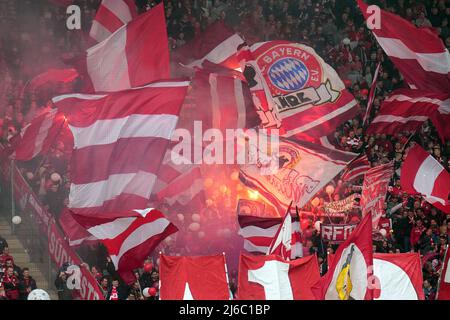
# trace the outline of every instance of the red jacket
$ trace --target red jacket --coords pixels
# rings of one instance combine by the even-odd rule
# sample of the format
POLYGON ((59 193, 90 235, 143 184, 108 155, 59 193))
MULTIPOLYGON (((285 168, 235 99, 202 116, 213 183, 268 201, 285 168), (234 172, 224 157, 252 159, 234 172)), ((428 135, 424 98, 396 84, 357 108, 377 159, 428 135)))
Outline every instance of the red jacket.
POLYGON ((414 226, 411 231, 410 238, 410 242, 412 246, 415 246, 418 242, 420 238, 420 237, 425 230, 426 228, 422 226, 423 227, 420 227, 414 226))
POLYGON ((6 275, 4 275, 2 279, 2 280, 5 290, 6 295, 9 300, 19 300, 19 295, 20 297, 19 290, 19 279, 14 275, 10 277, 6 275))

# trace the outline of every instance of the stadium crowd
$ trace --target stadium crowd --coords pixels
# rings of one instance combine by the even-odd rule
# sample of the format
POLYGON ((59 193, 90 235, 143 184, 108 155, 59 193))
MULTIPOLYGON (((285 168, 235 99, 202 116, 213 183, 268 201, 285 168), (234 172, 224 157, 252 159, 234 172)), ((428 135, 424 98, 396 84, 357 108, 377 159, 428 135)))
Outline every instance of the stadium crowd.
MULTIPOLYGON (((171 51, 193 39, 215 21, 222 20, 240 34, 250 44, 260 41, 283 39, 306 44, 313 47, 336 70, 359 102, 360 114, 337 129, 332 142, 337 148, 358 153, 366 153, 372 167, 394 160, 395 170, 386 199, 384 216, 386 235, 376 235, 374 246, 376 252, 392 253, 399 252, 420 252, 423 264, 424 290, 427 299, 434 299, 445 247, 450 241, 450 218, 417 196, 410 196, 402 191, 400 185, 401 164, 409 148, 418 142, 448 170, 449 166, 450 142, 442 143, 432 124, 428 122, 417 132, 406 132, 393 136, 383 134, 367 135, 362 122, 367 104, 368 94, 377 64, 382 62, 370 121, 378 112, 383 100, 395 89, 403 86, 402 77, 378 45, 371 33, 364 25, 363 18, 354 0, 253 0, 249 1, 227 0, 164 0, 171 51)), ((50 1, 22 1, 6 0, 0 3, 0 143, 7 144, 10 138, 27 125, 33 118, 51 108, 49 100, 52 96, 76 90, 78 85, 47 85, 34 92, 27 87, 27 82, 40 73, 50 68, 64 67, 64 58, 81 52, 88 44, 86 37, 100 0, 76 0, 82 9, 82 31, 68 31, 65 27, 65 8, 50 1)), ((68 201, 70 144, 63 136, 54 145, 48 157, 38 157, 20 165, 23 174, 48 210, 57 218, 68 201)), ((97 246, 93 248, 81 248, 80 253, 89 264, 103 291, 105 298, 132 299, 144 299, 141 289, 149 287, 157 289, 159 278, 156 255, 144 264, 148 267, 138 271, 136 284, 129 286, 121 285, 104 248, 97 246)), ((446 0, 382 0, 371 2, 405 17, 418 26, 434 27, 448 48, 450 44, 448 24, 450 8, 446 0)), ((0 238, 0 254, 1 274, 0 297, 11 299, 26 298, 27 292, 37 286, 27 269, 15 266, 13 257, 9 256, 7 244, 0 238)), ((327 253, 333 252, 337 245, 324 245, 311 217, 302 222, 304 241, 304 255, 318 253, 322 273, 326 272, 327 253)), ((355 192, 362 183, 362 179, 347 184, 337 177, 333 195, 328 195, 324 190, 316 196, 321 200, 318 206, 309 205, 303 210, 316 212, 321 210, 324 203, 345 198, 355 192)), ((235 204, 219 193, 209 207, 215 217, 235 217, 235 204)), ((186 248, 182 240, 163 242, 162 251, 172 254, 196 253, 195 248, 186 248)), ((73 299, 73 294, 66 288, 67 275, 63 266, 55 281, 60 299, 73 299)), ((158 1, 137 1, 140 11, 148 10, 158 1)), ((236 270, 231 270, 231 292, 236 293, 236 270)), ((356 223, 360 215, 357 208, 350 214, 356 223)), ((163 205, 159 208, 164 212, 168 208, 163 205)), ((187 238, 194 236, 187 231, 187 238)), ((150 299, 157 299, 157 292, 150 299)))

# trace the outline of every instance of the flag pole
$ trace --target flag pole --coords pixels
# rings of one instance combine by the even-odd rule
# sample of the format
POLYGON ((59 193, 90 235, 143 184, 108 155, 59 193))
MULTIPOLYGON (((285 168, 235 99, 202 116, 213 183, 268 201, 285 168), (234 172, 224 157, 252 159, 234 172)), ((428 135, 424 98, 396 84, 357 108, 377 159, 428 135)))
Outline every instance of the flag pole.
MULTIPOLYGON (((14 171, 15 167, 14 163, 14 159, 11 159, 10 167, 10 171, 11 189, 11 222, 15 214, 15 210, 14 191, 14 171)), ((14 235, 15 230, 14 223, 12 223, 11 226, 11 230, 14 235)))
MULTIPOLYGON (((443 264, 441 268, 440 276, 438 282, 437 287, 436 296, 435 300, 438 300, 439 292, 441 284, 443 272, 443 268, 444 268, 448 253, 449 247, 448 243, 446 246, 446 250, 444 255, 443 264)), ((449 267, 447 263, 447 265, 447 270, 449 267)))
POLYGON ((232 294, 229 281, 228 271, 226 262, 225 253, 226 252, 222 252, 222 253, 224 260, 225 273, 226 275, 227 284, 230 294, 230 300, 233 300, 232 294))

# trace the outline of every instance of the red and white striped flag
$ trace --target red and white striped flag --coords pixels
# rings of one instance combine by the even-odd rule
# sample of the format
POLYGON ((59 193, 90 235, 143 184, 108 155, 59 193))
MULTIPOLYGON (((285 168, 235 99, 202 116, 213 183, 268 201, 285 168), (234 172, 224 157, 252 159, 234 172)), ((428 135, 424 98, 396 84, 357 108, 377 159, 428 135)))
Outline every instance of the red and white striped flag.
POLYGON ((197 113, 194 116, 204 118, 203 124, 204 128, 210 128, 221 129, 224 135, 226 129, 247 128, 256 127, 259 123, 259 119, 253 107, 250 93, 248 88, 245 83, 241 79, 230 74, 218 73, 211 73, 206 70, 198 70, 195 75, 192 86, 193 86, 192 93, 195 100, 197 113))
POLYGON ((56 97, 52 101, 67 115, 69 127, 74 137, 74 147, 71 163, 71 183, 68 207, 74 212, 83 215, 95 215, 99 213, 123 211, 145 207, 150 196, 161 163, 178 120, 179 113, 190 82, 173 80, 164 82, 157 82, 138 88, 102 95, 73 94, 56 97))
POLYGON ((275 254, 281 257, 286 260, 289 260, 291 253, 292 228, 292 220, 290 210, 291 207, 289 207, 277 231, 274 236, 267 252, 267 255, 275 254))
POLYGON ((97 42, 101 42, 107 38, 118 29, 129 22, 137 16, 137 12, 135 2, 134 0, 102 0, 92 24, 89 36, 97 42))
MULTIPOLYGON (((283 217, 270 217, 264 216, 264 205, 255 201, 240 198, 238 206, 238 221, 240 228, 238 232, 244 239, 244 249, 249 252, 256 253, 267 254, 268 251, 277 233, 281 226, 283 221, 283 217)), ((292 219, 291 226, 291 233, 290 241, 291 249, 290 254, 286 254, 286 258, 289 257, 295 259, 303 256, 303 240, 301 228, 298 219, 292 219)))
MULTIPOLYGON (((172 211, 179 212, 188 209, 192 211, 199 211, 204 207, 206 198, 204 192, 203 179, 200 165, 188 164, 182 164, 176 165, 171 160, 171 150, 168 150, 158 173, 158 179, 155 185, 155 192, 158 199, 163 200, 170 206, 172 211)), ((179 158, 181 155, 177 155, 179 158)))
MULTIPOLYGON (((382 15, 379 17, 380 27, 372 30, 375 37, 380 45, 396 66, 400 70, 406 81, 412 89, 417 89, 447 93, 450 91, 450 55, 443 42, 435 32, 428 28, 418 28, 408 21, 399 16, 380 9, 382 15)), ((371 13, 367 11, 368 6, 361 0, 357 0, 360 8, 366 20, 370 17, 371 13)))
POLYGON ((449 245, 447 245, 446 251, 441 269, 442 270, 441 272, 439 284, 437 294, 436 300, 450 300, 450 258, 449 245))
POLYGON ((450 204, 449 200, 450 188, 450 175, 442 165, 422 148, 418 144, 413 147, 409 151, 406 159, 403 163, 401 170, 401 186, 404 191, 413 194, 422 194, 426 201, 450 215, 450 204))
POLYGON ((372 83, 370 89, 370 91, 367 104, 366 113, 365 113, 362 125, 364 126, 366 122, 370 116, 371 112, 371 110, 375 97, 377 86, 377 81, 381 65, 380 61, 377 66, 374 74, 372 83))
POLYGON ((350 163, 344 171, 340 179, 344 182, 351 182, 363 177, 366 172, 366 171, 370 169, 370 164, 368 158, 366 154, 363 154, 350 163))
POLYGON ((389 183, 394 171, 393 162, 388 162, 390 163, 380 165, 372 168, 365 173, 361 197, 360 203, 363 216, 372 213, 372 223, 373 229, 377 229, 380 218, 384 212, 383 207, 389 183))
POLYGON ((374 119, 367 130, 368 134, 380 133, 391 134, 395 134, 402 131, 416 131, 426 120, 430 119, 436 128, 442 140, 450 139, 450 126, 448 126, 450 119, 450 94, 446 93, 432 93, 421 90, 400 89, 395 91, 390 97, 383 102, 379 113, 374 119))
POLYGON ((225 25, 224 21, 218 21, 210 26, 202 33, 198 35, 191 41, 185 45, 175 50, 173 54, 172 60, 191 68, 195 67, 202 68, 204 64, 215 64, 230 69, 237 70, 240 66, 238 56, 238 47, 244 43, 245 41, 231 29, 225 25))
POLYGON ((20 134, 11 139, 11 144, 13 152, 12 156, 17 160, 26 161, 30 160, 39 155, 48 152, 63 128, 65 124, 65 118, 63 114, 56 109, 48 111, 34 119, 31 123, 21 130, 20 134))
POLYGON ((169 49, 163 4, 161 3, 119 29, 106 39, 86 51, 86 55, 74 63, 79 70, 80 74, 84 76, 86 84, 86 90, 90 92, 111 92, 129 89, 147 84, 153 81, 170 78, 169 49))
POLYGON ((101 214, 95 217, 86 217, 75 214, 74 217, 90 233, 104 244, 114 265, 118 271, 123 280, 129 283, 137 281, 131 270, 141 267, 143 262, 158 245, 162 241, 170 235, 178 231, 177 227, 170 222, 162 213, 152 208, 148 208, 141 210, 132 210, 129 212, 124 212, 101 214))

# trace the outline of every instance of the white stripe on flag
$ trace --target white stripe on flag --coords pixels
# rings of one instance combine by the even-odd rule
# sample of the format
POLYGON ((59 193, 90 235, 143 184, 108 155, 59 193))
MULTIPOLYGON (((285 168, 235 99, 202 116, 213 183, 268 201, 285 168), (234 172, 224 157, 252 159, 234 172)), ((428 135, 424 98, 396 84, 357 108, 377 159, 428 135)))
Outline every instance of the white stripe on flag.
POLYGON ((385 51, 389 56, 394 57, 401 59, 412 59, 416 60, 422 67, 425 71, 434 72, 442 74, 446 74, 450 72, 450 55, 448 51, 440 53, 418 53, 413 51, 404 44, 401 40, 392 38, 379 37, 374 34, 378 41, 385 51))
POLYGON ((236 78, 235 80, 234 78, 234 90, 236 102, 238 118, 237 124, 237 128, 245 128, 246 126, 246 110, 243 91, 242 82, 241 80, 236 78))
POLYGON ((110 175, 107 180, 100 181, 84 184, 71 184, 69 198, 69 208, 85 208, 101 206, 104 202, 110 200, 123 193, 138 195, 145 198, 149 198, 153 186, 156 180, 156 174, 140 171, 135 173, 110 175))
POLYGON ((426 121, 430 117, 424 116, 418 116, 404 117, 389 115, 379 115, 371 122, 373 123, 377 123, 386 122, 391 123, 395 122, 406 123, 412 121, 417 121, 422 122, 426 121))
POLYGON ((434 186, 436 180, 439 175, 444 169, 434 158, 430 155, 423 161, 419 168, 414 180, 413 187, 419 192, 427 196, 431 196, 434 186))
POLYGON ((117 255, 111 255, 111 259, 116 267, 117 269, 120 258, 127 252, 153 237, 162 233, 166 229, 170 222, 166 218, 161 218, 140 226, 133 231, 123 242, 117 255))
POLYGON ((109 37, 112 33, 106 28, 96 20, 93 20, 91 29, 89 35, 98 42, 100 42, 109 37))
POLYGON ((127 88, 131 88, 131 84, 128 71, 128 64, 126 52, 127 36, 127 31, 126 24, 108 38, 87 50, 87 70, 95 90, 96 91, 119 91, 127 88))
POLYGON ((63 95, 52 98, 52 102, 55 103, 59 102, 63 100, 73 98, 85 100, 98 100, 107 96, 108 95, 102 95, 84 94, 66 94, 68 95, 63 95))
POLYGON ((249 252, 258 252, 266 254, 269 247, 270 246, 257 246, 253 244, 249 241, 248 240, 244 240, 244 249, 248 251, 249 252))
POLYGON ((128 217, 116 219, 110 222, 95 226, 86 230, 93 235, 98 239, 102 240, 109 239, 114 239, 129 228, 132 223, 138 218, 134 217, 128 217))
POLYGON ((48 117, 45 118, 43 122, 42 122, 37 136, 35 141, 33 154, 33 158, 41 152, 42 150, 45 139, 47 138, 49 129, 52 127, 55 116, 57 112, 57 109, 52 109, 49 113, 48 117))
POLYGON ((219 98, 217 80, 217 75, 215 74, 210 74, 209 78, 210 88, 211 99, 212 115, 212 128, 220 128, 221 113, 220 109, 219 98))
POLYGON ((347 104, 338 109, 331 112, 322 117, 310 122, 309 123, 302 126, 286 132, 286 136, 290 136, 306 131, 322 124, 330 120, 331 119, 336 117, 343 113, 344 113, 352 108, 357 104, 356 100, 352 100, 347 104))
POLYGON ((419 102, 435 104, 441 106, 448 106, 450 103, 450 99, 444 100, 434 99, 426 97, 418 97, 414 98, 404 95, 400 94, 398 95, 394 95, 385 100, 389 102, 394 101, 400 101, 402 102, 407 101, 411 103, 415 103, 419 102))
POLYGON ((130 9, 126 3, 124 1, 120 0, 103 0, 101 4, 103 6, 107 8, 125 24, 132 20, 132 15, 131 17, 130 9))
POLYGON ((89 147, 114 143, 120 138, 133 138, 156 137, 170 139, 170 138, 178 120, 178 116, 165 114, 159 115, 144 115, 134 114, 127 117, 117 119, 98 120, 89 127, 74 127, 69 125, 74 137, 74 145, 75 149, 80 149, 85 147, 89 147))
POLYGON ((272 238, 276 233, 280 225, 281 224, 278 224, 266 229, 255 226, 249 226, 242 228, 237 233, 245 238, 256 237, 265 237, 272 238))

